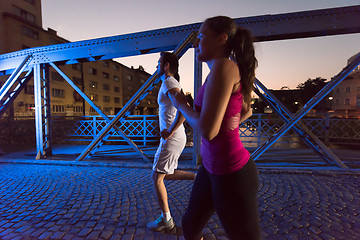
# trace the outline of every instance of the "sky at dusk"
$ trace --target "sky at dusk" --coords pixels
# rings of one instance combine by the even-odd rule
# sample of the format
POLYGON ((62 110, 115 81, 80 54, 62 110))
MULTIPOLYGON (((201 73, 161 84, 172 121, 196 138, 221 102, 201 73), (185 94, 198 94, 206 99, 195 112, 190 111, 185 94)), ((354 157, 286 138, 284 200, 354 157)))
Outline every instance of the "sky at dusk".
MULTIPOLYGON (((249 1, 235 0, 156 0, 148 1, 142 0, 42 0, 43 29, 51 28, 57 31, 58 35, 70 41, 77 41, 137 32, 194 23, 203 22, 206 18, 218 15, 224 15, 234 18, 246 17, 270 14, 276 14, 320 9, 356 5, 360 5, 360 0, 253 0, 249 1)), ((360 34, 350 34, 345 35, 255 43, 256 56, 259 62, 259 66, 256 71, 257 78, 269 89, 279 89, 284 86, 294 89, 300 83, 304 82, 309 78, 321 77, 329 79, 341 71, 346 65, 348 59, 360 51, 360 34)), ((181 83, 185 92, 193 92, 193 62, 194 54, 192 48, 180 59, 180 69, 181 83)), ((141 64, 150 75, 155 72, 159 53, 140 56, 115 59, 127 66, 137 67, 141 64)), ((207 67, 204 63, 204 76, 208 73, 207 67)))

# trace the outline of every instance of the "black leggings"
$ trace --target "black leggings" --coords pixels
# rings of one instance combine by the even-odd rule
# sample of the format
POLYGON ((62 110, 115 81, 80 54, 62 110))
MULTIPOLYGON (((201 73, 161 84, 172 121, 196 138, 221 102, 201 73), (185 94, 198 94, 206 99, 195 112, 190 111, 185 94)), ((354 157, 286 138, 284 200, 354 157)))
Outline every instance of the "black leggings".
POLYGON ((258 174, 256 166, 252 159, 249 159, 248 163, 240 170, 234 173, 226 175, 211 175, 202 165, 197 174, 192 190, 187 209, 183 217, 182 223, 185 240, 200 239, 202 230, 212 215, 216 212, 229 238, 232 239, 256 240, 260 239, 260 228, 259 224, 257 200, 258 178, 258 174))

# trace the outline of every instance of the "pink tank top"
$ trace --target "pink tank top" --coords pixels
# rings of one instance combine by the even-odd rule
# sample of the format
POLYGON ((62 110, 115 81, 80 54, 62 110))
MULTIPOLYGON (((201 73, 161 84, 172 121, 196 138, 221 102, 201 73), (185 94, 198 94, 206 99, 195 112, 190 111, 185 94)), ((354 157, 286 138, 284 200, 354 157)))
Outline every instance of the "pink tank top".
MULTIPOLYGON (((218 135, 210 141, 204 138, 202 138, 201 152, 202 160, 204 166, 209 173, 218 175, 229 174, 239 170, 243 168, 249 160, 250 154, 243 146, 239 134, 239 123, 243 100, 243 96, 241 92, 241 86, 237 92, 232 93, 220 128, 218 135)), ((206 86, 206 81, 199 91, 194 102, 196 111, 201 111, 204 93, 206 86)))

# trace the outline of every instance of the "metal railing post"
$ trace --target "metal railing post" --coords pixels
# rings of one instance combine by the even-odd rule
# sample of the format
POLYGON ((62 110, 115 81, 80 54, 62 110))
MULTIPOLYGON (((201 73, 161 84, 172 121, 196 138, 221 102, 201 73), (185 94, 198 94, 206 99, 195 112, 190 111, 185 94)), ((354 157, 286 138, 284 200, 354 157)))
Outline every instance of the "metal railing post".
POLYGON ((143 145, 145 146, 147 144, 147 140, 146 138, 147 134, 146 121, 146 115, 143 115, 143 136, 144 134, 143 139, 143 145))
POLYGON ((325 131, 324 142, 326 146, 329 146, 329 139, 330 123, 330 114, 327 112, 325 115, 325 131))

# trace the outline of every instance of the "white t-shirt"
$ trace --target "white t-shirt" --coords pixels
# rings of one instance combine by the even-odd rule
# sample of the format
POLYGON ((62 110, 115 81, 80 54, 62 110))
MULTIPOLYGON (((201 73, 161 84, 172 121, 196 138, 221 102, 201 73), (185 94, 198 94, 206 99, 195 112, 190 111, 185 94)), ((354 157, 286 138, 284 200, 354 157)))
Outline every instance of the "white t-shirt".
MULTIPOLYGON (((159 90, 157 101, 158 101, 159 109, 159 117, 160 131, 170 128, 172 124, 176 117, 177 109, 173 106, 171 101, 167 95, 167 92, 171 89, 175 88, 182 89, 180 83, 173 77, 169 77, 165 79, 165 75, 161 75, 162 84, 159 90)), ((183 131, 184 131, 184 127, 182 123, 181 126, 174 132, 183 131)))

